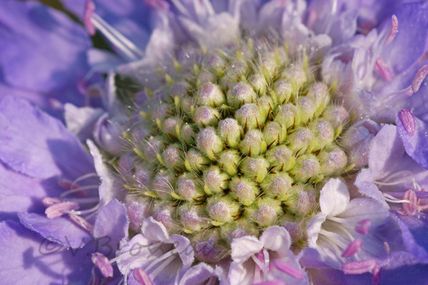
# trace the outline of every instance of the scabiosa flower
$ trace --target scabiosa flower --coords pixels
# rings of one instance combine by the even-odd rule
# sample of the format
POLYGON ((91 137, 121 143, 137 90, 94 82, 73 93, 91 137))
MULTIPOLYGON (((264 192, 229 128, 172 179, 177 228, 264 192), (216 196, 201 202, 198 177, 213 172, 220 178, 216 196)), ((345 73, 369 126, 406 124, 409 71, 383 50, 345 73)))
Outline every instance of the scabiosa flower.
MULTIPOLYGON (((427 180, 426 106, 427 44, 428 7, 425 1, 288 1, 278 0, 210 1, 158 0, 113 2, 88 1, 62 1, 64 6, 80 18, 89 35, 103 36, 109 50, 88 49, 91 66, 79 65, 90 77, 105 81, 105 87, 97 87, 103 103, 96 108, 65 104, 65 121, 73 136, 61 124, 22 101, 6 97, 0 103, 4 110, 0 151, 1 171, 14 178, 4 186, 5 197, 20 209, 8 205, 1 232, 5 236, 2 249, 15 233, 26 246, 17 247, 16 254, 26 262, 25 250, 45 238, 64 247, 57 257, 65 270, 57 276, 34 268, 30 271, 44 281, 63 277, 69 282, 76 280, 74 272, 81 270, 81 283, 104 282, 131 284, 389 284, 401 284, 403 279, 393 278, 415 270, 406 282, 422 282, 428 257, 426 214, 428 209, 427 180), (88 240, 105 236, 110 238, 108 245, 113 251, 94 249, 88 240), (59 176, 66 189, 61 193, 52 190, 53 177, 59 176), (36 193, 21 192, 20 188, 32 183, 36 193), (30 146, 28 128, 39 130, 30 146), (80 249, 82 255, 69 257, 69 249, 80 249), (15 114, 21 105, 24 119, 15 114)), ((76 85, 71 66, 70 77, 60 81, 76 85)), ((20 3, 24 7, 43 7, 38 4, 20 3)))

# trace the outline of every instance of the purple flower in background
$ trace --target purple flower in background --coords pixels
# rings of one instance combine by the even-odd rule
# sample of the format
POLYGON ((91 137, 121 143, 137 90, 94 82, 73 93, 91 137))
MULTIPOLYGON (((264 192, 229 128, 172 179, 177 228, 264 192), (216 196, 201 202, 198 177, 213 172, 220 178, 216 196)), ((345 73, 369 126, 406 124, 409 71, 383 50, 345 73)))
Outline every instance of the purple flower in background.
POLYGON ((384 284, 427 284, 428 240, 428 99, 428 2, 420 0, 383 1, 299 0, 147 0, 99 1, 95 0, 35 1, 4 1, 0 13, 0 234, 0 284, 102 284, 185 285, 384 284))

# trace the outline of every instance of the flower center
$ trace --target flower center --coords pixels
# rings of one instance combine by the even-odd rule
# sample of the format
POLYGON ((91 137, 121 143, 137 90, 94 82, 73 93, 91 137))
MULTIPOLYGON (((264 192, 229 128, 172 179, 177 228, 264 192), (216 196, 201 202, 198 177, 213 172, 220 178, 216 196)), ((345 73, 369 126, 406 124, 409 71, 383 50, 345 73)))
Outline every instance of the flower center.
MULTIPOLYGON (((340 175, 348 168, 347 156, 338 143, 337 139, 345 127, 349 118, 348 112, 340 105, 335 104, 332 99, 332 88, 318 79, 319 71, 317 65, 309 63, 304 54, 296 58, 290 58, 284 45, 249 42, 223 51, 185 53, 182 59, 175 60, 173 65, 163 70, 163 85, 150 93, 150 98, 136 108, 130 117, 132 125, 124 136, 130 147, 130 152, 135 158, 131 175, 121 173, 129 193, 150 206, 149 214, 164 224, 171 233, 184 234, 195 243, 220 245, 234 237, 244 234, 258 235, 266 227, 291 221, 301 221, 310 217, 318 206, 318 189, 321 182, 330 177, 340 175)), ((201 252, 198 257, 206 260, 201 252)))

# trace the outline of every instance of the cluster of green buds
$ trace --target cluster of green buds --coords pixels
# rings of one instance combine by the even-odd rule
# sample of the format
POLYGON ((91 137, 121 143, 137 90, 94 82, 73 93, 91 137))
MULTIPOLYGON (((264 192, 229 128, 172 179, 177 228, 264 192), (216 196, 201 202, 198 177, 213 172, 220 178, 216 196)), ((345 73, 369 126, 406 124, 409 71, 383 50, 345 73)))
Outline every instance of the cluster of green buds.
POLYGON ((125 186, 131 195, 136 196, 150 204, 150 214, 165 225, 170 232, 187 235, 194 244, 198 259, 214 263, 221 254, 204 254, 207 246, 214 244, 217 251, 226 251, 229 240, 243 234, 259 235, 263 229, 270 226, 283 224, 287 221, 301 221, 310 217, 318 208, 318 190, 322 182, 329 177, 341 175, 348 167, 347 155, 337 141, 348 120, 348 112, 341 105, 333 103, 332 92, 329 86, 317 79, 317 69, 306 60, 305 56, 290 58, 287 54, 285 46, 256 44, 248 42, 227 52, 200 52, 187 62, 174 61, 174 71, 165 76, 165 87, 154 91, 143 107, 139 106, 132 116, 132 126, 124 136, 129 144, 129 153, 135 157, 133 176, 125 179, 125 186))

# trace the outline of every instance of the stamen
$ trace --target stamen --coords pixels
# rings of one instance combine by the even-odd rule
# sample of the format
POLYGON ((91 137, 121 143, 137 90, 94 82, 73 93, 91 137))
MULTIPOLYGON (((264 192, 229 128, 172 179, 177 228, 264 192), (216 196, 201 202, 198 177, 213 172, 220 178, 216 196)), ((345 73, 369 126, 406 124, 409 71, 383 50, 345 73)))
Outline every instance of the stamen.
POLYGON ((46 197, 42 199, 42 202, 45 207, 47 207, 51 206, 55 204, 57 204, 63 202, 59 199, 51 197, 46 197))
POLYGON ((396 15, 392 15, 391 20, 391 29, 386 41, 386 43, 387 45, 391 43, 396 37, 398 33, 398 25, 399 25, 397 16, 396 15))
POLYGON ((428 65, 424 65, 424 66, 420 68, 417 72, 415 77, 413 80, 411 87, 413 94, 419 91, 420 88, 423 82, 428 75, 428 65))
POLYGON ((86 230, 87 232, 92 233, 93 229, 93 225, 90 224, 90 223, 80 216, 72 213, 69 213, 69 218, 78 225, 82 228, 86 230))
POLYGON ((83 20, 85 27, 89 34, 89 35, 93 36, 94 35, 96 31, 91 19, 95 11, 95 5, 93 1, 94 0, 86 0, 85 5, 83 20))
POLYGON ((366 219, 359 221, 355 228, 355 231, 363 235, 366 235, 369 231, 369 229, 372 223, 369 219, 366 219))
POLYGON ((380 76, 385 80, 387 81, 391 81, 393 79, 393 75, 391 70, 390 69, 383 60, 379 58, 379 59, 376 60, 375 65, 375 69, 380 76))
POLYGON ((418 212, 418 203, 419 201, 417 197, 415 192, 412 190, 407 190, 405 193, 403 198, 409 201, 408 202, 408 203, 402 205, 403 209, 403 214, 410 216, 413 216, 417 214, 418 212))
POLYGON ((362 245, 362 241, 358 239, 352 241, 344 251, 343 250, 342 257, 349 257, 353 256, 359 251, 360 251, 362 245))
POLYGON ((48 207, 45 211, 46 216, 50 219, 56 218, 79 208, 79 204, 72 202, 61 202, 52 205, 48 207))
POLYGON ((299 270, 283 262, 277 260, 273 262, 273 265, 279 270, 287 274, 296 279, 303 279, 304 277, 303 273, 299 270))
MULTIPOLYGON (((408 135, 412 136, 415 134, 416 126, 415 119, 413 115, 409 109, 403 109, 399 112, 398 116, 402 124, 408 135)), ((428 68, 427 70, 427 76, 428 74, 428 68)))
POLYGON ((133 276, 139 284, 144 285, 153 285, 153 283, 147 273, 142 269, 134 269, 132 275, 133 273, 133 276))
POLYGON ((143 57, 144 53, 133 43, 130 41, 118 31, 111 26, 107 23, 100 17, 96 14, 93 14, 92 21, 95 27, 114 45, 122 52, 124 56, 131 60, 137 60, 143 57))
POLYGON ((379 266, 376 260, 372 259, 368 260, 360 261, 349 262, 344 264, 342 269, 345 274, 356 274, 371 273, 376 274, 379 270, 379 266))
POLYGON ((102 254, 98 252, 96 252, 92 254, 91 259, 92 263, 98 268, 103 276, 107 278, 112 277, 113 277, 113 268, 109 262, 108 258, 102 254))

